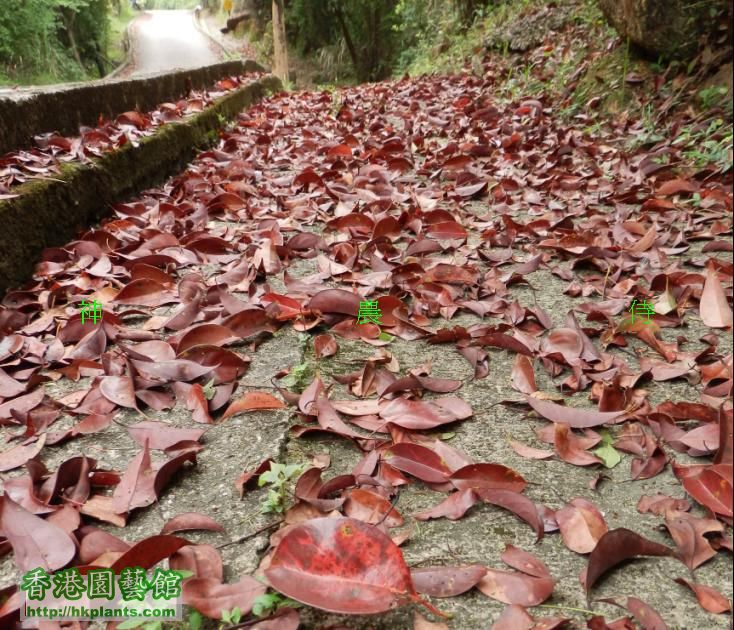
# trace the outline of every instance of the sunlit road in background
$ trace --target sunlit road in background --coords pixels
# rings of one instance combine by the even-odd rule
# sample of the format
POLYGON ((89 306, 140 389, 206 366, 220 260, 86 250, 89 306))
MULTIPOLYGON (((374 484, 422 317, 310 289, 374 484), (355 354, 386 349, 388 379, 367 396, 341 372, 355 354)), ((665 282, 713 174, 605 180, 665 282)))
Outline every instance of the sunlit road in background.
POLYGON ((210 40, 195 27, 193 11, 178 10, 174 11, 146 11, 137 17, 131 28, 131 37, 133 49, 133 69, 132 76, 170 70, 177 68, 191 68, 216 63, 221 60, 210 40))

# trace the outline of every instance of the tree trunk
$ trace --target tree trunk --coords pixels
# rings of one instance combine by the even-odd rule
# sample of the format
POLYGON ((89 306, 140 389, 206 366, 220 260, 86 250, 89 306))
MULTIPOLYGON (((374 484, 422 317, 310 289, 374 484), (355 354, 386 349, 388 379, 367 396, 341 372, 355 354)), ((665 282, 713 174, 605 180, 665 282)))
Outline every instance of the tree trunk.
POLYGON ((62 10, 61 14, 62 14, 64 25, 68 35, 71 49, 74 56, 77 62, 82 69, 84 67, 77 47, 74 32, 74 21, 73 12, 70 17, 69 12, 62 10))
POLYGON ((336 8, 336 16, 339 22, 341 30, 355 70, 358 76, 361 74, 361 68, 355 46, 350 33, 340 6, 337 3, 336 8))
POLYGON ((288 57, 285 24, 284 5, 283 0, 272 0, 272 18, 273 30, 274 52, 274 74, 281 79, 284 83, 288 81, 289 76, 288 69, 288 57))

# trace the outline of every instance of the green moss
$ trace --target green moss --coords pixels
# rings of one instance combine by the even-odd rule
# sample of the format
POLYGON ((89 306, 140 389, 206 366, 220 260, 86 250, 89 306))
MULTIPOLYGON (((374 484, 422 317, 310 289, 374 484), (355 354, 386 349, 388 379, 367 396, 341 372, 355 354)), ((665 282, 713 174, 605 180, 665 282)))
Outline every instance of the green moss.
POLYGON ((627 47, 621 45, 609 53, 601 56, 592 62, 584 75, 579 82, 574 94, 574 100, 578 105, 582 105, 592 98, 599 95, 602 99, 601 109, 610 113, 619 112, 638 101, 636 89, 625 80, 630 73, 638 74, 643 77, 650 73, 648 64, 635 58, 632 52, 628 51, 627 47))
POLYGON ((51 179, 30 181, 14 190, 20 196, 0 202, 0 221, 4 228, 0 233, 0 292, 27 279, 43 249, 64 244, 77 233, 105 215, 112 204, 131 198, 141 190, 156 185, 185 166, 195 155, 198 148, 208 146, 218 138, 217 130, 221 127, 220 116, 226 120, 234 117, 239 111, 264 97, 268 89, 279 90, 281 83, 275 77, 267 77, 244 88, 225 95, 204 111, 181 123, 164 125, 154 135, 143 138, 137 146, 129 144, 118 150, 108 153, 89 164, 62 164, 58 175, 51 179))

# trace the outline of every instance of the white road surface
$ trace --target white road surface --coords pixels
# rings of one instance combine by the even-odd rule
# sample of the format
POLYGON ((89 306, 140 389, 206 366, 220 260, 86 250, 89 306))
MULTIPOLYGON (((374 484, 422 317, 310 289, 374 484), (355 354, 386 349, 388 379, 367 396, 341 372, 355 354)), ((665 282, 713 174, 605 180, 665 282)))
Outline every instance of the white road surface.
POLYGON ((210 39, 196 28, 192 11, 178 10, 150 10, 137 17, 131 29, 131 37, 133 41, 133 76, 174 69, 198 67, 215 63, 221 61, 210 39))

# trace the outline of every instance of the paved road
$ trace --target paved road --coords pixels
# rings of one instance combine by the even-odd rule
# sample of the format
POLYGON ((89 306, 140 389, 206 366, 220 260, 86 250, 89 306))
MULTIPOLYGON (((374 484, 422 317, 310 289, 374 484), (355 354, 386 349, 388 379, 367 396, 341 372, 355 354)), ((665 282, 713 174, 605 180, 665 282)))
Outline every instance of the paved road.
POLYGON ((179 10, 173 11, 154 10, 145 12, 136 19, 131 32, 133 40, 134 60, 133 76, 177 68, 192 68, 215 63, 221 60, 210 40, 195 27, 192 11, 179 10))

